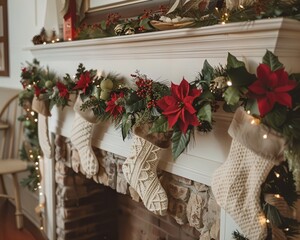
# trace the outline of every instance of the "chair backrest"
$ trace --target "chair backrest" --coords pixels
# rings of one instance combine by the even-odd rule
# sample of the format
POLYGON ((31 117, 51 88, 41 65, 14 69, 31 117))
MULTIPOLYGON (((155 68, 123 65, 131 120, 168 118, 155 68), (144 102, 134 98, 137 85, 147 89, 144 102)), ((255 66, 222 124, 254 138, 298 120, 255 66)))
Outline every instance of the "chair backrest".
POLYGON ((0 121, 7 123, 10 127, 6 130, 0 130, 0 159, 19 158, 21 148, 23 140, 23 123, 17 119, 24 113, 23 107, 19 106, 19 102, 18 95, 15 95, 9 99, 5 104, 0 112, 0 121))

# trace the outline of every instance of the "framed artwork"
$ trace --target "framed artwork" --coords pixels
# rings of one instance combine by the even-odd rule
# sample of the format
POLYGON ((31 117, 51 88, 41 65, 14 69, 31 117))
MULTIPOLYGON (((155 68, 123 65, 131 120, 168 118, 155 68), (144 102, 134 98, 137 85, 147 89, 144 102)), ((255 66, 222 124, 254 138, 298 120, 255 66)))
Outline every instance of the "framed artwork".
POLYGON ((110 9, 127 6, 130 5, 139 3, 148 2, 152 0, 100 0, 102 1, 96 0, 90 0, 89 2, 88 11, 98 11, 110 9))
POLYGON ((8 32, 7 13, 7 0, 0 0, 0 76, 9 76, 9 70, 8 41, 8 32))
POLYGON ((109 13, 118 13, 124 18, 134 17, 142 13, 146 9, 158 9, 160 5, 169 5, 171 0, 90 0, 81 2, 85 5, 83 7, 85 14, 85 23, 95 23, 106 18, 109 13))

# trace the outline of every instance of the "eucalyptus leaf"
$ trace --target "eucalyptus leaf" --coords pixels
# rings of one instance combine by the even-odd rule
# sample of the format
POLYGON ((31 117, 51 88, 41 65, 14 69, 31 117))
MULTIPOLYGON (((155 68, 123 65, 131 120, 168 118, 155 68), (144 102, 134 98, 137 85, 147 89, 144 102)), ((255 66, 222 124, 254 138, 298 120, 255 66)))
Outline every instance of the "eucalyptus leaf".
POLYGON ((212 119, 212 109, 210 104, 207 104, 205 105, 201 108, 200 109, 197 114, 198 119, 203 120, 201 121, 206 121, 210 123, 211 123, 212 119))
POLYGON ((179 130, 173 132, 172 141, 172 154, 175 161, 179 156, 186 148, 190 140, 191 130, 187 130, 186 134, 183 133, 179 130))
POLYGON ((224 93, 224 98, 225 100, 228 105, 233 105, 233 106, 237 104, 239 102, 240 98, 240 94, 239 89, 238 89, 234 87, 228 87, 224 93))
POLYGON ((274 71, 275 71, 284 67, 282 63, 277 59, 279 58, 270 51, 268 49, 267 51, 263 58, 263 63, 269 65, 271 70, 274 71))
POLYGON ((234 68, 245 67, 245 63, 241 61, 240 61, 233 55, 229 53, 228 52, 227 63, 227 68, 229 69, 234 68))

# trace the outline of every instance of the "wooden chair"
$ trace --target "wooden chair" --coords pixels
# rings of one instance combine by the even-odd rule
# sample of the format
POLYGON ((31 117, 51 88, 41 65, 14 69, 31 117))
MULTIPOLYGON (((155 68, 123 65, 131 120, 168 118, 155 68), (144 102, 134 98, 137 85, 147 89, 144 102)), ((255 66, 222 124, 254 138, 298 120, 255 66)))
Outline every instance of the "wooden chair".
POLYGON ((28 166, 27 162, 19 159, 19 151, 21 148, 23 140, 23 126, 22 122, 18 121, 18 117, 21 115, 24 110, 18 104, 18 95, 14 95, 11 99, 7 101, 0 113, 0 182, 3 192, 0 197, 4 197, 15 201, 16 213, 15 211, 16 219, 16 224, 18 229, 23 229, 23 216, 20 197, 19 184, 17 173, 19 173, 27 170, 28 166), (5 187, 3 175, 8 174, 12 176, 14 191, 14 196, 10 196, 7 192, 5 187))

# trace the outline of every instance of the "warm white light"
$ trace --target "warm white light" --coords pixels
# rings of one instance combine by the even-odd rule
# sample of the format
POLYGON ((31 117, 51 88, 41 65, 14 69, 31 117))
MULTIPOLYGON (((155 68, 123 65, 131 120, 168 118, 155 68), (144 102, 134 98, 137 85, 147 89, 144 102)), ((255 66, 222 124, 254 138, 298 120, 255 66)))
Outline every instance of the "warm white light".
POLYGON ((274 197, 276 198, 280 198, 280 195, 279 194, 275 194, 274 197))
POLYGON ((34 169, 38 170, 40 168, 37 167, 34 169))
POLYGON ((250 110, 247 110, 247 114, 250 114, 251 113, 250 110))
POLYGON ((69 38, 68 37, 68 41, 71 41, 73 39, 69 38))
POLYGON ((255 124, 255 120, 253 118, 251 121, 252 126, 253 125, 255 124))
POLYGON ((284 231, 287 231, 285 232, 289 231, 289 228, 285 228, 284 231))
POLYGON ((43 42, 44 45, 46 45, 46 42, 43 42))
POLYGON ((42 157, 39 155, 36 157, 39 159, 42 157))
POLYGON ((270 223, 270 220, 268 219, 266 219, 266 223, 270 223))
POLYGON ((40 163, 36 162, 35 161, 35 165, 38 165, 40 163))
POLYGON ((43 230, 43 226, 40 226, 40 230, 43 230))
POLYGON ((55 40, 58 42, 61 40, 58 38, 55 40))
POLYGON ((28 157, 33 158, 33 155, 32 154, 28 157))
POLYGON ((275 175, 278 179, 280 176, 280 174, 276 172, 274 172, 275 175))
POLYGON ((37 117, 36 119, 34 119, 35 122, 39 122, 38 121, 37 117))
POLYGON ((31 111, 31 115, 34 116, 35 112, 34 114, 34 111, 31 111))
POLYGON ((243 5, 239 5, 240 8, 243 9, 244 9, 244 6, 243 5))
POLYGON ((53 43, 55 43, 55 40, 50 41, 53 43))
POLYGON ((224 21, 220 23, 223 25, 225 25, 225 21, 224 21))
POLYGON ((268 135, 267 137, 267 134, 264 134, 263 137, 263 139, 267 139, 268 135))
MULTIPOLYGON (((227 82, 227 86, 232 86, 232 82, 230 80, 228 81, 227 82)), ((222 24, 226 24, 224 23, 226 22, 222 23, 222 24)))

